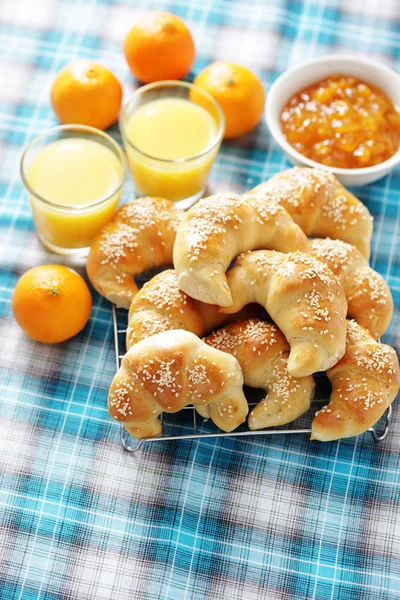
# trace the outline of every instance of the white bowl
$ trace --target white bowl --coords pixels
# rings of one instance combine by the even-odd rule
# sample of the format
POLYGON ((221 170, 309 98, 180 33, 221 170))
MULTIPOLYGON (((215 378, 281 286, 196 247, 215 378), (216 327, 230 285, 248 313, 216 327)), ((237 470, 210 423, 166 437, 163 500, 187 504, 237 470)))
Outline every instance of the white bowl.
POLYGON ((352 75, 383 90, 389 97, 395 106, 400 106, 400 76, 388 67, 365 58, 361 58, 350 55, 331 55, 318 58, 300 66, 284 72, 274 83, 267 94, 266 109, 266 121, 272 136, 293 164, 300 166, 317 167, 332 171, 345 186, 354 186, 367 184, 377 180, 388 174, 400 161, 400 149, 389 159, 377 165, 371 167, 348 169, 326 166, 309 159, 295 150, 286 139, 280 128, 280 118, 282 109, 291 96, 303 88, 321 79, 334 74, 352 75))

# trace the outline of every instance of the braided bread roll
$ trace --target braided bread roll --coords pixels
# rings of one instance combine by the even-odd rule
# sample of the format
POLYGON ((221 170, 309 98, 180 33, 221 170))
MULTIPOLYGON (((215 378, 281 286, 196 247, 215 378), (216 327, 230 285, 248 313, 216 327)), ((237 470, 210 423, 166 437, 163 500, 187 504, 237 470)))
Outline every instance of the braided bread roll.
POLYGON ((257 388, 261 388, 267 390, 267 395, 250 413, 248 421, 250 429, 254 430, 286 424, 296 419, 309 409, 314 393, 315 383, 312 376, 297 378, 291 376, 287 369, 290 346, 282 333, 274 324, 256 319, 249 319, 232 323, 204 338, 205 342, 211 346, 232 355, 237 359, 242 370, 245 384, 257 388))
POLYGON ((309 237, 328 237, 342 240, 356 246, 365 257, 369 259, 372 230, 372 218, 368 210, 356 197, 343 187, 333 174, 323 169, 294 167, 280 173, 243 195, 277 202, 286 209, 293 219, 309 237))
POLYGON ((243 198, 234 194, 222 194, 202 199, 186 213, 178 230, 173 252, 174 267, 178 275, 179 287, 192 297, 205 303, 221 306, 230 306, 232 300, 225 274, 232 260, 242 252, 259 248, 269 248, 285 252, 292 250, 301 250, 307 252, 309 248, 306 236, 294 222, 285 209, 276 203, 261 199, 243 198))
MULTIPOLYGON (((141 288, 132 301, 129 312, 126 345, 128 349, 141 340, 161 332, 176 329, 183 329, 191 332, 200 337, 231 320, 238 317, 237 315, 226 315, 219 312, 219 307, 195 300, 179 289, 178 278, 174 270, 170 269, 157 274, 141 288)), ((247 315, 256 313, 260 314, 261 307, 245 307, 247 315)), ((244 317, 244 311, 240 311, 244 317)))
POLYGON ((395 398, 399 390, 400 380, 399 366, 396 352, 390 346, 379 343, 362 327, 354 321, 347 321, 347 338, 345 355, 335 366, 328 370, 327 374, 332 385, 332 392, 329 404, 317 412, 313 421, 311 439, 322 441, 331 441, 336 439, 356 436, 365 432, 379 420, 395 398))
POLYGON ((227 274, 228 283, 233 297, 233 303, 230 307, 219 309, 224 313, 230 314, 239 310, 248 303, 256 302, 264 306, 272 319, 282 331, 289 343, 291 349, 288 362, 288 373, 295 377, 303 377, 330 368, 343 356, 345 349, 346 321, 347 304, 342 285, 328 267, 313 257, 300 252, 284 254, 272 251, 258 251, 245 254, 238 258, 233 267, 227 274))
POLYGON ((348 303, 348 315, 353 318, 371 334, 376 339, 383 335, 389 326, 393 312, 393 299, 389 288, 382 276, 371 268, 359 250, 353 246, 340 240, 315 239, 310 242, 312 254, 319 260, 327 265, 338 278, 343 286, 348 303))
POLYGON ((190 404, 196 405, 207 405, 212 419, 219 428, 228 432, 238 427, 246 418, 248 411, 248 405, 242 389, 243 379, 240 367, 236 359, 228 354, 210 347, 193 334, 182 330, 162 332, 139 342, 129 350, 122 360, 121 367, 113 378, 108 397, 108 405, 110 416, 121 422, 129 433, 137 439, 161 435, 161 424, 158 417, 162 412, 175 413, 190 404))
POLYGON ((116 212, 112 221, 105 226, 92 243, 87 262, 87 271, 89 279, 97 292, 112 302, 125 308, 129 308, 131 302, 138 289, 133 277, 152 268, 172 263, 172 252, 177 228, 183 215, 183 211, 176 209, 171 201, 160 198, 141 198, 123 206, 116 212))

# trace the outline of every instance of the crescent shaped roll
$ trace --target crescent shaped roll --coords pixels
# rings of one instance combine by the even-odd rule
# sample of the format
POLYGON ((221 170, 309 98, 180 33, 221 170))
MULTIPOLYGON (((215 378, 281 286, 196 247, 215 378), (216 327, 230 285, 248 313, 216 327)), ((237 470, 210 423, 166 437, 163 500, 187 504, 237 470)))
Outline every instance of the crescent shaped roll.
POLYGON ((227 274, 228 283, 232 294, 233 305, 220 311, 226 313, 236 312, 248 303, 256 302, 262 305, 285 336, 291 347, 288 363, 288 374, 297 377, 302 377, 330 368, 343 356, 345 349, 347 303, 343 288, 338 279, 326 265, 309 255, 299 252, 285 254, 272 251, 259 251, 247 253, 238 258, 227 274))
POLYGON ((356 246, 365 257, 369 258, 372 233, 372 218, 367 208, 355 196, 345 189, 333 174, 323 169, 299 167, 295 167, 279 173, 245 194, 249 196, 272 200, 278 203, 286 209, 293 219, 309 237, 328 237, 342 240, 356 246))
POLYGON ((308 240, 298 225, 294 223, 287 211, 276 203, 264 199, 244 198, 234 194, 218 194, 201 200, 186 213, 177 232, 173 253, 174 268, 177 272, 180 288, 192 297, 205 303, 221 306, 230 306, 232 299, 225 274, 232 260, 245 251, 262 248, 274 249, 284 252, 295 250, 309 251, 308 240))
POLYGON ((393 312, 393 299, 389 288, 383 277, 369 266, 367 261, 356 247, 342 241, 327 239, 312 239, 310 243, 312 253, 317 259, 326 264, 339 279, 343 286, 348 303, 348 316, 355 319, 359 324, 369 331, 376 340, 383 335, 389 326, 393 312))
POLYGON ((230 354, 237 359, 242 370, 245 384, 252 387, 266 389, 266 395, 250 413, 248 420, 250 429, 255 430, 282 425, 292 422, 309 409, 314 393, 315 383, 312 376, 296 378, 290 375, 287 368, 290 346, 282 333, 275 324, 254 319, 247 319, 230 324, 204 338, 205 342, 213 347, 230 354))
POLYGON ((223 431, 230 432, 239 426, 246 418, 248 411, 248 405, 242 389, 243 377, 240 367, 236 359, 228 354, 210 347, 192 333, 181 330, 174 330, 160 333, 136 343, 123 357, 121 365, 112 382, 108 397, 108 406, 111 417, 121 422, 127 431, 137 439, 161 435, 161 424, 158 418, 162 412, 175 413, 190 404, 208 407, 212 421, 223 431))
POLYGON ((123 205, 116 213, 112 221, 106 225, 93 241, 87 260, 87 271, 89 279, 97 292, 112 302, 125 308, 129 308, 131 302, 138 290, 134 277, 139 274, 153 268, 172 264, 172 254, 176 231, 184 212, 176 209, 171 201, 160 198, 149 198, 145 197, 123 205))
POLYGON ((362 327, 354 321, 347 321, 347 338, 345 354, 337 364, 326 372, 332 386, 332 392, 329 404, 317 412, 313 421, 311 439, 322 441, 331 441, 336 439, 356 436, 365 432, 378 421, 393 401, 398 393, 400 382, 399 364, 395 350, 389 346, 378 342, 362 327))

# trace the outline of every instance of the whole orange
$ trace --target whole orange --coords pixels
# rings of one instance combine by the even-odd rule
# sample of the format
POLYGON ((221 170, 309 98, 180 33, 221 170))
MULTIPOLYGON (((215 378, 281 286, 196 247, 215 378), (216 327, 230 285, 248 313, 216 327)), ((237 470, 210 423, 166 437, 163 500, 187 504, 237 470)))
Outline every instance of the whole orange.
POLYGON ((126 36, 123 47, 126 59, 133 74, 140 82, 147 83, 171 79, 180 79, 188 74, 195 57, 195 48, 193 39, 189 30, 181 19, 169 12, 151 11, 143 15, 126 36))
POLYGON ((265 91, 261 80, 250 70, 238 64, 222 61, 218 61, 211 64, 198 74, 193 83, 210 93, 220 105, 225 116, 226 124, 225 139, 235 138, 247 133, 257 126, 262 117, 265 103, 265 91))
POLYGON ((61 122, 65 124, 73 123, 90 126, 100 129, 105 129, 111 126, 118 118, 122 100, 122 88, 120 83, 113 73, 105 67, 93 61, 84 59, 78 59, 65 67, 59 72, 51 87, 51 103, 54 111, 61 122))
POLYGON ((30 269, 21 276, 14 290, 12 300, 12 308, 16 321, 28 336, 37 341, 48 343, 56 343, 64 341, 72 337, 82 330, 89 318, 92 306, 92 299, 88 286, 80 275, 67 267, 59 265, 45 265, 30 269))

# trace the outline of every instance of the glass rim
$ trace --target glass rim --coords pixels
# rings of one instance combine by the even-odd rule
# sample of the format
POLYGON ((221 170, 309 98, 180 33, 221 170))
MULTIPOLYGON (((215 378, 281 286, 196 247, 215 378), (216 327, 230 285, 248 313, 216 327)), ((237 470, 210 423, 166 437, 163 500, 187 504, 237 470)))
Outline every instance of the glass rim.
POLYGON ((35 196, 36 199, 53 208, 71 212, 84 212, 102 204, 109 200, 120 191, 126 179, 127 171, 127 162, 123 150, 115 140, 110 135, 99 129, 89 126, 77 124, 65 124, 50 128, 34 138, 24 149, 20 160, 20 175, 24 186, 31 195, 35 196), (28 153, 35 145, 46 137, 58 131, 73 131, 75 130, 90 134, 104 138, 110 142, 112 146, 116 149, 122 165, 122 173, 120 181, 113 191, 99 200, 88 204, 81 204, 73 206, 70 205, 58 204, 44 197, 37 193, 28 181, 26 176, 25 161, 28 153))
POLYGON ((225 119, 224 114, 220 105, 212 95, 198 86, 188 82, 177 80, 163 80, 141 86, 132 93, 122 110, 119 117, 119 125, 121 134, 124 142, 126 141, 133 149, 141 155, 153 160, 169 164, 181 164, 201 158, 205 156, 217 147, 221 143, 225 129, 225 119), (143 151, 133 144, 129 138, 125 133, 124 118, 129 107, 134 99, 149 90, 158 87, 178 87, 194 89, 207 97, 216 108, 220 117, 220 125, 216 133, 215 140, 213 143, 200 153, 185 158, 171 159, 160 158, 143 151))

